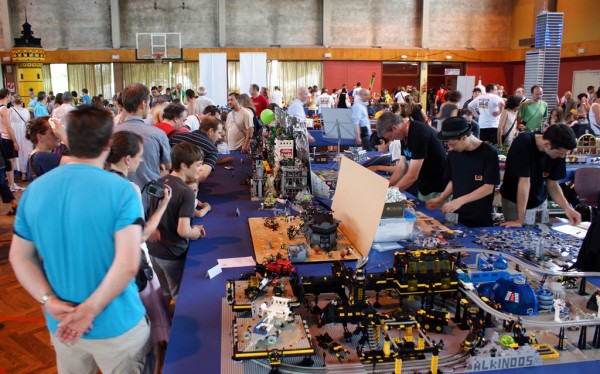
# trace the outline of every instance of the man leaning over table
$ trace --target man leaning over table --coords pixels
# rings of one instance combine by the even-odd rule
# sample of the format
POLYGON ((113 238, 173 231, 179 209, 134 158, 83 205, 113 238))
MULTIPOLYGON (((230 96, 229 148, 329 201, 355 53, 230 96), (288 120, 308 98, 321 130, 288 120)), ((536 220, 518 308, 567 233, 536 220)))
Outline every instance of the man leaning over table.
POLYGON ((576 148, 576 140, 574 132, 567 124, 557 124, 549 127, 543 134, 523 132, 512 143, 508 153, 503 181, 500 191, 502 196, 502 205, 505 221, 501 226, 510 227, 523 227, 526 210, 533 209, 543 206, 549 196, 564 210, 570 224, 577 225, 581 222, 581 215, 570 206, 563 194, 558 181, 566 177, 566 165, 565 158, 568 151, 576 148))

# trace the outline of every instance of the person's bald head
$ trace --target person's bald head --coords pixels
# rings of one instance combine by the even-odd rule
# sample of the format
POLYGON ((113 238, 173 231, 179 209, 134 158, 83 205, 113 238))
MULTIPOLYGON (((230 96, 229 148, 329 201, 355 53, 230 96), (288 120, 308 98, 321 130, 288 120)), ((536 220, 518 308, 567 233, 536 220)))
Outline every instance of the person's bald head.
POLYGON ((304 103, 308 100, 309 96, 309 92, 307 88, 305 87, 300 87, 297 92, 297 98, 304 103))
POLYGON ((360 100, 364 102, 366 102, 369 100, 370 94, 370 90, 366 89, 361 89, 359 93, 360 100))

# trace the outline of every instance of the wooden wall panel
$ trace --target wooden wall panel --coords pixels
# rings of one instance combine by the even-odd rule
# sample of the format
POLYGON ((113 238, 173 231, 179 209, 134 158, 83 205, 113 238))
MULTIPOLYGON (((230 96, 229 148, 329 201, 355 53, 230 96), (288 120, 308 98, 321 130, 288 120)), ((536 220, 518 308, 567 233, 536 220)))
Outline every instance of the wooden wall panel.
MULTIPOLYGON (((444 61, 447 55, 452 56, 452 62, 482 63, 487 62, 511 62, 524 61, 527 49, 493 50, 443 50, 360 48, 295 47, 297 48, 184 48, 183 53, 183 59, 187 61, 198 61, 199 52, 227 52, 227 60, 239 60, 239 52, 266 52, 268 60, 296 61, 402 61, 402 56, 407 55, 406 61, 444 61), (325 52, 332 55, 328 58, 324 57, 325 52)), ((46 50, 46 63, 99 63, 122 62, 137 62, 134 49, 107 49, 105 50, 46 50), (119 59, 113 60, 112 55, 118 55, 119 59)), ((563 45, 561 55, 565 58, 600 56, 600 40, 567 44, 563 45), (579 52, 582 47, 586 51, 582 53, 579 52)), ((0 52, 3 65, 9 65, 11 61, 4 61, 5 56, 10 58, 10 51, 0 52)))

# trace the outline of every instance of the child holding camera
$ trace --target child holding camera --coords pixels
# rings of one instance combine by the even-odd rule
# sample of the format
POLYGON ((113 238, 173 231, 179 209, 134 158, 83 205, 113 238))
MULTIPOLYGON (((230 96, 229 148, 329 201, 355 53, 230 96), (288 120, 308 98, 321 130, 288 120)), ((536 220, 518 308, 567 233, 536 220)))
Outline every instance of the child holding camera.
POLYGON ((160 191, 156 191, 163 184, 170 187, 172 192, 172 197, 158 226, 158 231, 161 239, 147 243, 155 270, 162 286, 168 305, 171 299, 176 302, 190 239, 195 240, 205 236, 205 232, 202 226, 191 225, 196 212, 194 206, 196 195, 186 184, 187 179, 197 179, 201 169, 204 155, 200 148, 188 142, 183 142, 173 147, 171 154, 173 170, 170 174, 159 179, 153 188, 149 188, 148 192, 154 195, 150 200, 149 208, 151 213, 155 210, 160 200, 160 191))
MULTIPOLYGON (((165 303, 160 282, 150 264, 150 258, 145 241, 157 240, 150 236, 155 232, 162 217, 165 212, 171 198, 171 189, 165 185, 162 199, 158 204, 157 208, 152 215, 148 217, 143 231, 141 247, 142 253, 142 259, 136 281, 141 299, 145 307, 151 323, 151 334, 154 344, 159 344, 168 342, 170 331, 170 320, 167 307, 165 303)), ((128 131, 122 131, 114 134, 112 138, 111 149, 106 161, 110 166, 108 170, 118 176, 127 179, 128 173, 135 173, 142 159, 143 149, 143 138, 138 134, 128 131)), ((140 189, 135 183, 131 182, 136 191, 140 196, 140 189)))

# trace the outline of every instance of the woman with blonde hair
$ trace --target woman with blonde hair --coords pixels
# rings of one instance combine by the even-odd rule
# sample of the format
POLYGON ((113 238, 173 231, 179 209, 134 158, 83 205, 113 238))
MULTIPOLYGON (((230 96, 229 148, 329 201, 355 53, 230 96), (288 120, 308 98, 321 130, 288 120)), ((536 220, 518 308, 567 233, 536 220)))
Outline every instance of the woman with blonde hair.
POLYGON ((150 110, 150 115, 152 119, 152 124, 155 125, 159 124, 159 123, 163 122, 164 118, 164 112, 165 108, 170 104, 166 101, 155 104, 150 110))

